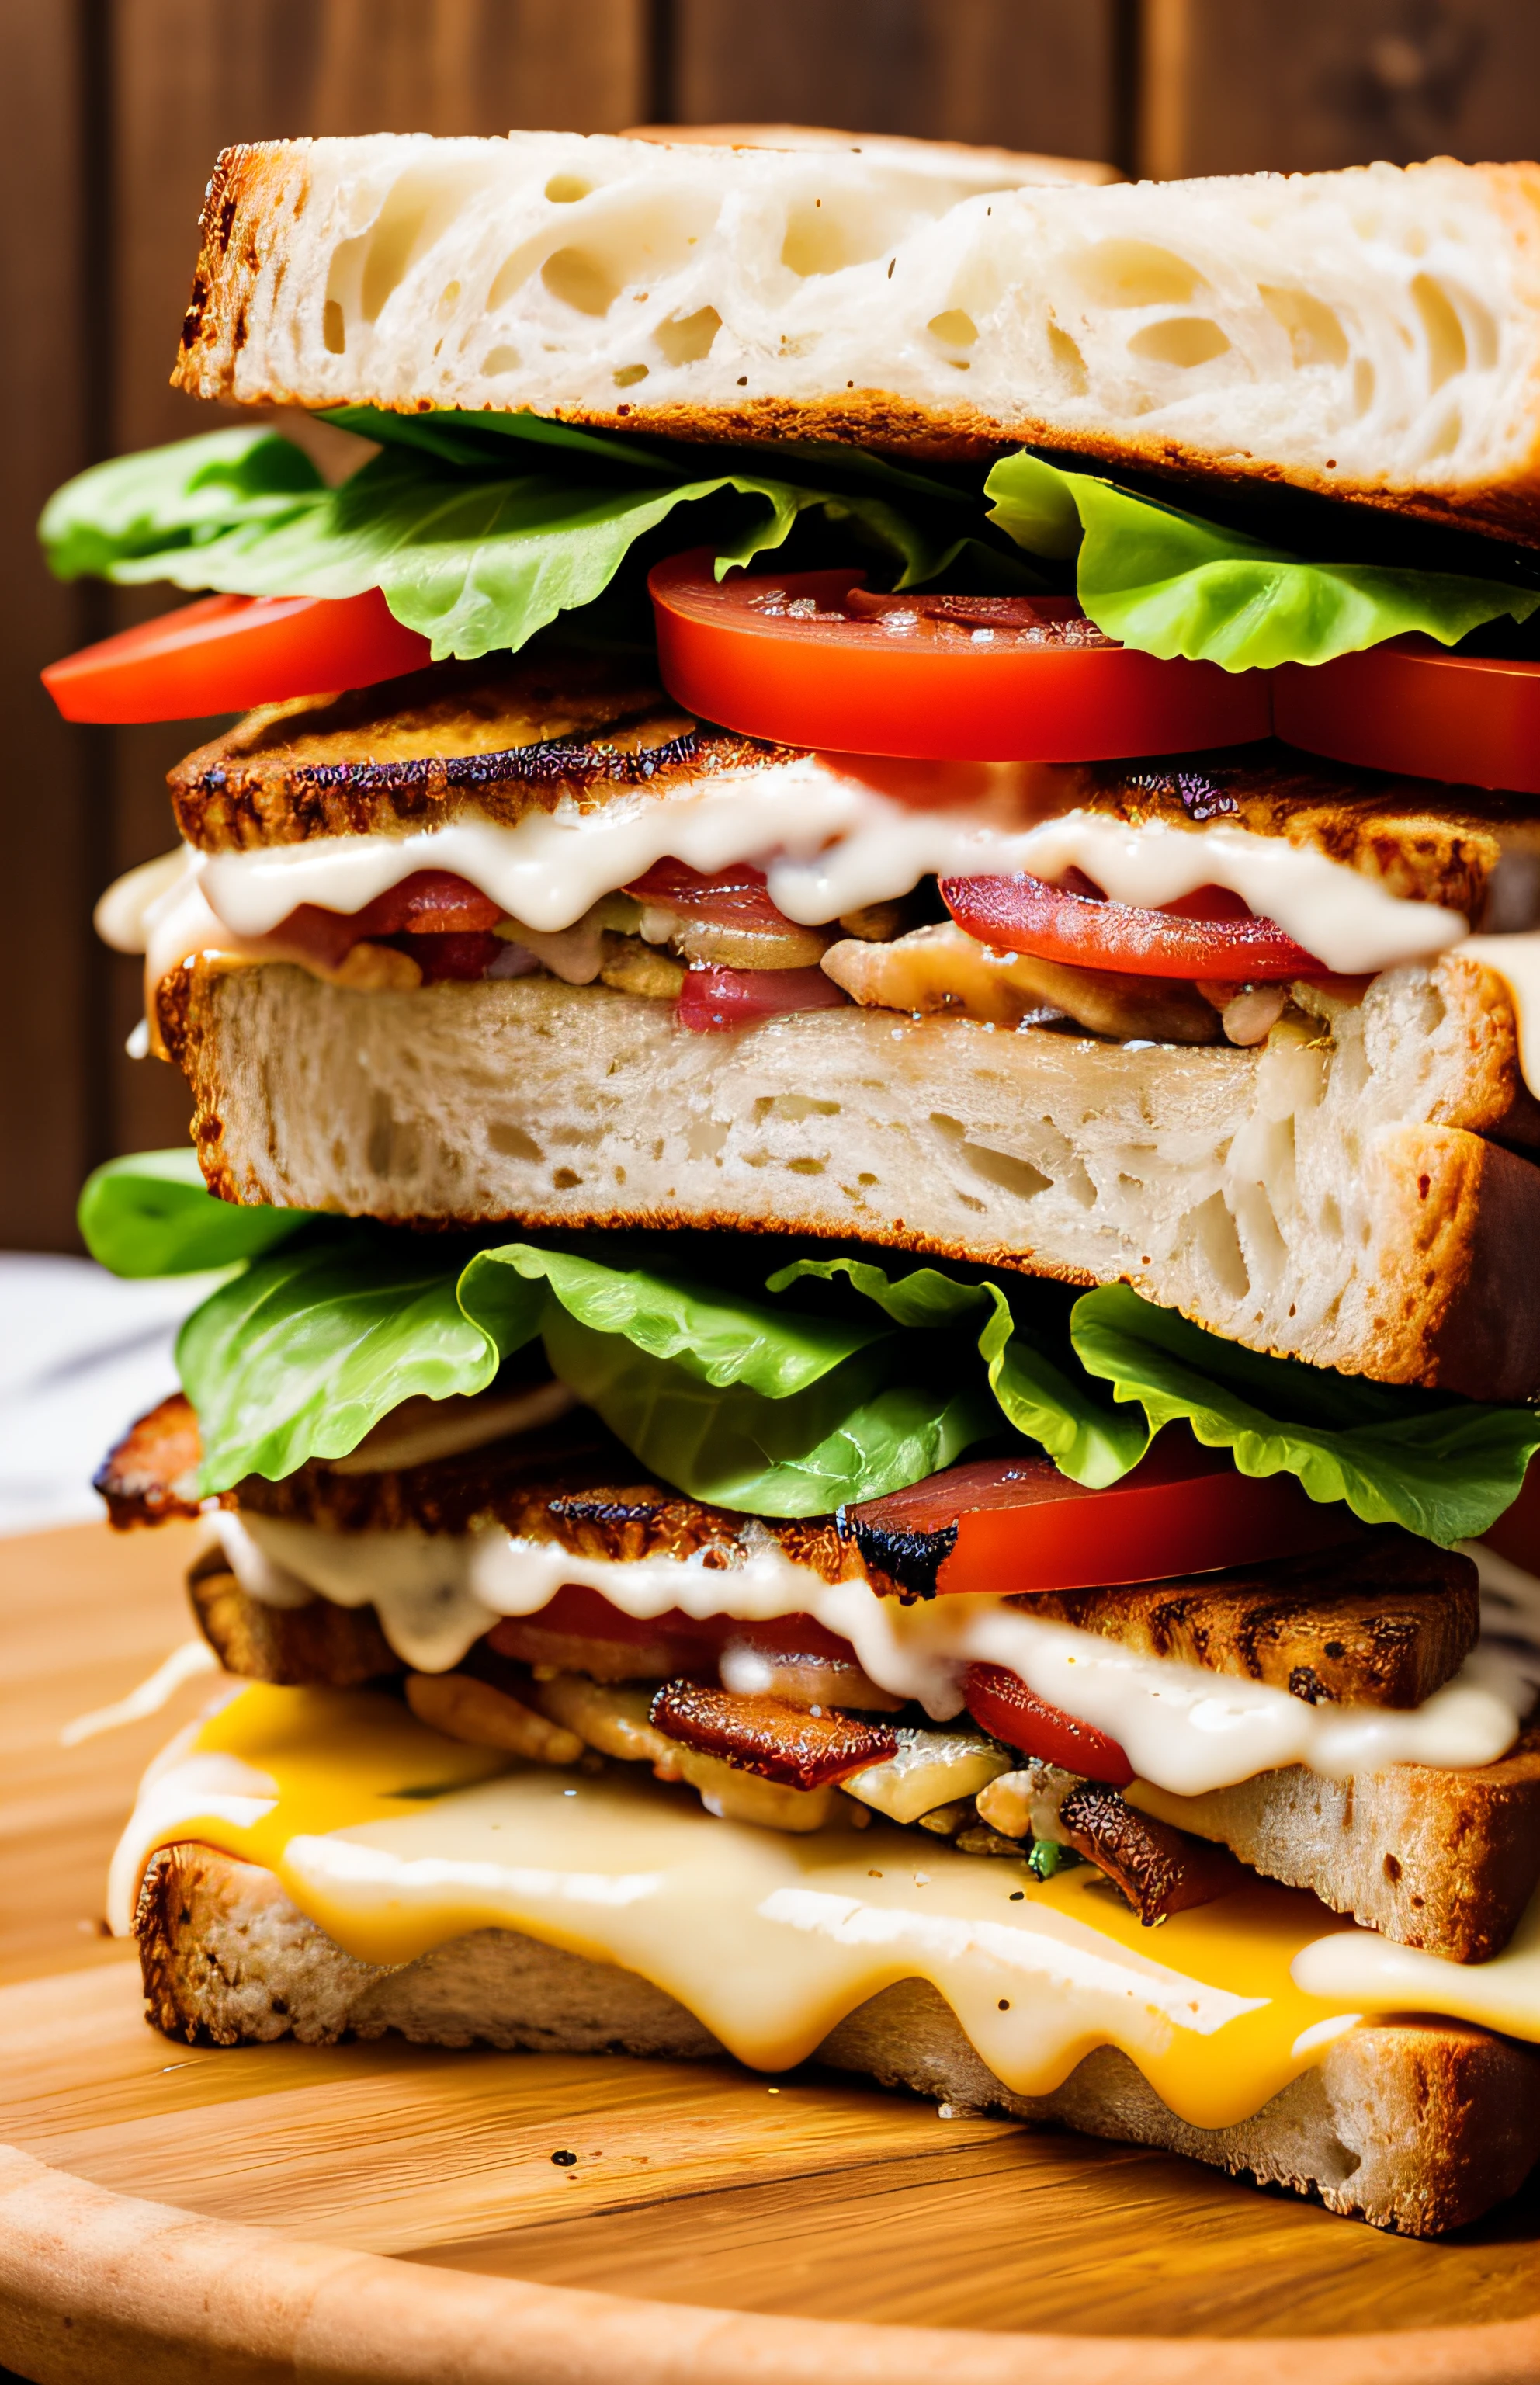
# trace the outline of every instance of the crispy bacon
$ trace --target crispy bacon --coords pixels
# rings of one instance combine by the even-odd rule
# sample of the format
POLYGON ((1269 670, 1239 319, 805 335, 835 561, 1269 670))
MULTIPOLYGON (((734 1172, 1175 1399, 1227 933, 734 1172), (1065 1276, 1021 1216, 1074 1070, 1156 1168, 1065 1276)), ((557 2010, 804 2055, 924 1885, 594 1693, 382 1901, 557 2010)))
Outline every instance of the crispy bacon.
POLYGON ((1064 1842, 1092 1862, 1114 1882, 1148 1927, 1175 1913, 1221 1899, 1243 1884, 1248 1874, 1228 1850, 1149 1817, 1128 1805, 1117 1788, 1085 1779, 1064 1792, 1058 1811, 1064 1842))
POLYGON ((764 1696, 739 1696, 687 1679, 666 1682, 652 1702, 652 1725, 683 1745, 717 1757, 737 1768, 803 1792, 832 1784, 897 1754, 899 1742, 892 1729, 838 1713, 804 1710, 780 1699, 764 1696))
POLYGON ((93 1479, 93 1486, 106 1503, 110 1523, 117 1530, 160 1523, 179 1517, 195 1517, 201 1510, 196 1478, 202 1455, 197 1417, 186 1396, 177 1392, 136 1421, 107 1455, 93 1479))

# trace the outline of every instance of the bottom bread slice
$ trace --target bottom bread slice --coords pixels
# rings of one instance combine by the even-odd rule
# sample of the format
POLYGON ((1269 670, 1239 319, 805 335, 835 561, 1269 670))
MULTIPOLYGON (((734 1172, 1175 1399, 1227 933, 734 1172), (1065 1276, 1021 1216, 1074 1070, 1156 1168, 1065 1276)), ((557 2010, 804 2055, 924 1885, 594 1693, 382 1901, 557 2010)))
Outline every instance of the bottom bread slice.
MULTIPOLYGON (((1120 2051, 1093 2051, 1051 2094, 1016 2095, 983 2064, 941 1996, 913 1980, 888 1988, 850 2014, 816 2049, 817 2061, 962 2106, 1173 2151, 1257 2179, 1319 2195, 1329 2209, 1411 2235, 1431 2236, 1473 2220, 1517 2190, 1540 2154, 1540 2053, 1481 2029, 1447 2022, 1363 2024, 1333 2042, 1322 2059, 1244 2123, 1202 2130, 1177 2117, 1120 2051)), ((678 2003, 638 1975, 504 1930, 480 1929, 400 1967, 381 1968, 350 1956, 290 1902, 273 1874, 198 1844, 180 1844, 156 1853, 143 1877, 135 1920, 149 2017, 166 2033, 230 2044, 293 2037, 311 2043, 397 2031, 419 2042, 570 2053, 617 2051, 652 2057, 701 2058, 722 2054, 721 2042, 678 2003)))

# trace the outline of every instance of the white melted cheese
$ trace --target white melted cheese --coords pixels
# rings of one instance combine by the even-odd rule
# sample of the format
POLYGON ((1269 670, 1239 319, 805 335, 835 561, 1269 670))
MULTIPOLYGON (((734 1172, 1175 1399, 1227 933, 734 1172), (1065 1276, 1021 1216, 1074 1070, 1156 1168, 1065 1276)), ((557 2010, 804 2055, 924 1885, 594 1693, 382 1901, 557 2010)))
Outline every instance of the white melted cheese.
POLYGON ((1305 1893, 1252 1879, 1215 1904, 1176 1915, 1154 1936, 1087 1866, 1038 1883, 1022 1867, 917 1842, 881 1821, 797 1835, 709 1817, 685 1793, 628 1767, 590 1778, 525 1767, 440 1738, 391 1698, 255 1685, 174 1742, 152 1769, 114 1861, 112 1921, 125 1930, 146 1864, 157 1847, 190 1840, 267 1868, 317 1927, 362 1962, 398 1966, 479 1929, 503 1929, 635 1973, 677 1999, 744 2062, 773 2070, 807 2058, 842 2018, 890 1985, 915 1979, 938 1989, 984 2063, 1016 2093, 1049 2093, 1099 2044, 1125 2052, 1168 2106, 1198 2128, 1231 2126, 1257 2111, 1372 2010, 1457 2016, 1531 2040, 1540 2039, 1540 1906, 1530 1913, 1507 1954, 1468 1967, 1386 1944, 1305 1893))
POLYGON ((690 783, 664 796, 629 793, 586 810, 568 801, 509 825, 467 818, 409 834, 366 833, 210 855, 185 848, 179 876, 169 856, 121 880, 98 906, 100 932, 119 950, 154 950, 161 972, 214 941, 232 951, 270 932, 301 904, 351 915, 418 869, 438 868, 463 876, 531 931, 567 930, 599 901, 670 855, 708 875, 742 862, 764 868, 772 898, 789 918, 812 926, 907 893, 926 876, 1029 873, 1053 881, 1078 868, 1119 902, 1158 908, 1211 883, 1227 887, 1338 973, 1363 974, 1438 955, 1467 933, 1462 914, 1390 894, 1377 880, 1311 848, 1221 823, 1188 830, 1156 820, 1135 825, 1079 809, 1035 819, 1003 785, 983 800, 938 801, 932 808, 897 800, 858 774, 854 760, 812 756, 690 783))
POLYGON ((663 1557, 625 1562, 578 1556, 552 1543, 515 1538, 495 1525, 461 1537, 399 1530, 343 1534, 297 1521, 223 1512, 215 1520, 230 1565, 249 1594, 272 1604, 298 1604, 314 1592, 347 1606, 373 1604, 390 1644, 405 1662, 425 1672, 451 1669, 500 1617, 537 1614, 565 1583, 593 1588, 627 1617, 649 1621, 669 1611, 755 1621, 802 1612, 851 1643, 867 1678, 946 1721, 962 1711, 962 1677, 969 1663, 997 1664, 1020 1677, 1039 1697, 1117 1739, 1139 1776, 1175 1794, 1200 1794, 1296 1762, 1340 1779, 1405 1761, 1466 1768, 1493 1763, 1511 1747, 1540 1678, 1540 1652, 1506 1643, 1478 1646, 1457 1676, 1417 1709, 1308 1704, 1277 1688, 1139 1652, 990 1596, 946 1595, 904 1605, 856 1580, 832 1584, 786 1557, 768 1531, 743 1563, 727 1568, 663 1557))

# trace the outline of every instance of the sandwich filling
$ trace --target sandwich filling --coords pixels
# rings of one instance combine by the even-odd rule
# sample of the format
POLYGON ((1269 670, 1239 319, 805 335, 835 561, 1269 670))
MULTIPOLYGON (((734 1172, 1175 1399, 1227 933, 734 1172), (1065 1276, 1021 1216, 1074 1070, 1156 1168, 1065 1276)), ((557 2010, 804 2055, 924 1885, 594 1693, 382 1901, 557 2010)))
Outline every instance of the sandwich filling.
MULTIPOLYGON (((1226 325, 1150 312, 1208 290, 1178 254, 1110 235, 1149 208, 1186 238, 1181 194, 919 192, 885 259, 843 246, 863 168, 845 161, 761 273, 900 308, 945 266, 888 396, 729 323, 729 301, 659 314, 662 285, 733 240, 714 164, 678 169, 594 144, 611 195, 519 144, 455 152, 464 188, 425 231, 387 144, 342 243, 333 148, 308 150, 304 298, 230 233, 253 201, 240 162, 214 190, 181 378, 254 396, 285 323, 299 388, 372 449, 336 487, 273 430, 227 431, 84 473, 51 501, 41 531, 55 569, 203 591, 187 614, 69 658, 46 676, 70 718, 230 721, 170 776, 179 845, 104 895, 101 933, 144 960, 145 1045, 188 1073, 197 1151, 109 1162, 81 1196, 87 1246, 122 1274, 216 1273, 177 1344, 181 1391, 133 1427, 98 1478, 116 1524, 201 1518, 192 1605, 233 1687, 152 1767, 113 1867, 114 1927, 129 1929, 189 1843, 263 1870, 342 1961, 393 1970, 487 1930, 518 1934, 635 1973, 759 2067, 795 2064, 895 1982, 927 1981, 1005 2092, 1039 2097, 1111 2047, 1194 2129, 1247 2121, 1378 2015, 1426 2017, 1540 2044, 1540 1582, 1482 1549, 1540 1448, 1534 1299, 1512 1262, 1540 1226, 1540 579, 1532 558, 1450 527, 1436 443, 1417 468, 1423 531, 1294 493, 1214 495, 1201 515, 1007 443, 1031 260, 996 273, 1011 225, 1081 241, 1076 322, 1143 380, 1140 421, 1235 380, 1234 342, 1336 389, 1349 344, 1335 312, 1269 279, 1226 325), (470 192, 491 252, 432 302, 501 327, 496 363, 411 365, 423 282, 470 192), (660 175, 696 226, 674 260, 578 255, 559 227, 605 225, 660 175), (619 298, 645 353, 602 360, 602 408, 573 357, 612 345, 619 298), (947 241, 995 264, 964 306, 947 241)), ((1384 336, 1453 344, 1428 402, 1497 406, 1496 314, 1415 281, 1416 334, 1383 258, 1366 272, 1384 336)), ((1455 169, 1372 185, 1413 249, 1429 205, 1494 205, 1455 169)), ((745 180, 767 207, 804 169, 751 159, 745 180)), ((1050 311, 1053 375, 1091 368, 1050 311)), ((1488 532, 1530 512, 1506 497, 1472 516, 1488 532)), ((1071 443, 1107 445, 1066 400, 1071 443)))

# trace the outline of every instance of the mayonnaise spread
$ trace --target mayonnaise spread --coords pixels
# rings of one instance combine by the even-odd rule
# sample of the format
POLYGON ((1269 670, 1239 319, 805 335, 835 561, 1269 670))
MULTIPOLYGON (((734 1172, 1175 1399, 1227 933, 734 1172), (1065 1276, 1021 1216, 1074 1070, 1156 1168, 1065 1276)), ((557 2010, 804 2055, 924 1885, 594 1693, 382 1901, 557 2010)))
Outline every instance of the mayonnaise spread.
POLYGON ((1195 1795, 1296 1762, 1334 1777, 1349 1777, 1397 1761, 1475 1767, 1497 1760, 1513 1743, 1540 1679, 1540 1649, 1506 1639, 1477 1646, 1457 1676, 1416 1709, 1310 1704, 1271 1685, 1139 1652, 990 1595, 949 1595, 904 1605, 856 1580, 833 1583, 788 1558, 767 1530, 740 1564, 726 1567, 664 1556, 623 1562, 574 1555, 553 1542, 515 1537, 494 1523, 466 1535, 430 1534, 414 1529, 342 1532, 306 1523, 225 1510, 212 1519, 232 1570, 250 1595, 273 1605, 298 1605, 316 1592, 344 1605, 373 1605, 392 1649, 419 1671, 450 1669, 500 1617, 537 1614, 565 1583, 591 1587, 626 1616, 647 1621, 676 1609, 696 1617, 726 1616, 748 1622, 805 1613, 851 1643, 868 1679, 944 1721, 962 1711, 962 1676, 970 1663, 1000 1665, 1018 1675, 1039 1697, 1117 1739, 1139 1776, 1174 1793, 1195 1795))

